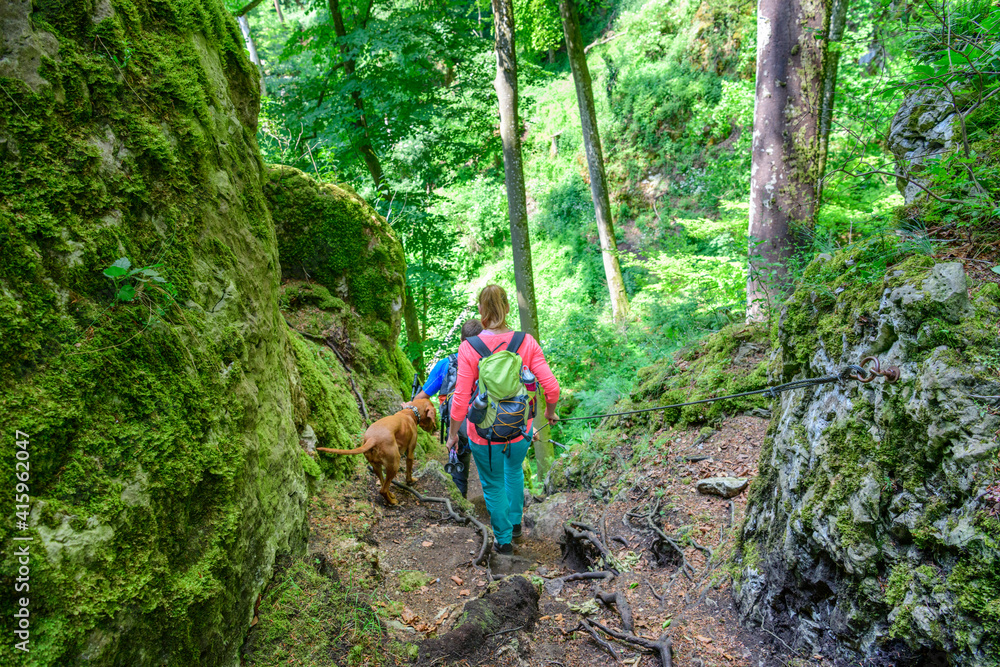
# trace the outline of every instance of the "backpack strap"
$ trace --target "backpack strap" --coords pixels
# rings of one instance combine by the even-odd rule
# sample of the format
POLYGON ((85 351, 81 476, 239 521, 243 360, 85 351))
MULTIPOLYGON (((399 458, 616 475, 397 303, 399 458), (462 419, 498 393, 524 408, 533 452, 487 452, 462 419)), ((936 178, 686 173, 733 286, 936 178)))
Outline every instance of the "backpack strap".
POLYGON ((473 336, 466 339, 477 353, 483 358, 489 357, 492 353, 488 346, 477 336, 473 336))
POLYGON ((513 335, 511 340, 506 349, 511 352, 517 353, 524 339, 526 334, 520 331, 516 331, 513 335))

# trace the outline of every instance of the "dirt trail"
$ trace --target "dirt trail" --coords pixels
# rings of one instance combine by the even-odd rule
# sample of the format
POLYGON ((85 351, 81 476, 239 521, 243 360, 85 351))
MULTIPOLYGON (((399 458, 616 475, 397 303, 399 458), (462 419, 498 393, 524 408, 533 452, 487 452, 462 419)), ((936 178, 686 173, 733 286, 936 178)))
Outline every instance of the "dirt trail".
MULTIPOLYGON (((651 667, 660 663, 654 656, 614 643, 620 663, 583 631, 573 632, 584 612, 609 627, 622 627, 616 610, 593 601, 596 589, 624 594, 635 618, 635 634, 654 639, 668 631, 673 643, 674 666, 746 666, 819 663, 806 656, 796 656, 775 645, 761 631, 751 632, 738 625, 731 594, 731 576, 727 564, 744 511, 746 491, 731 501, 695 491, 698 479, 727 475, 753 478, 768 421, 754 416, 736 416, 710 434, 694 429, 658 431, 651 437, 624 439, 614 454, 618 463, 593 491, 565 493, 540 508, 526 509, 525 536, 516 542, 514 557, 491 556, 493 575, 523 573, 546 580, 586 568, 588 558, 593 569, 600 569, 589 546, 568 550, 558 542, 564 521, 582 521, 603 532, 622 572, 609 583, 590 581, 546 584, 540 602, 541 619, 530 633, 523 630, 495 636, 475 658, 457 664, 581 667, 622 664, 651 667), (683 560, 671 548, 652 550, 656 538, 642 517, 653 504, 666 510, 656 518, 663 531, 674 538, 683 551, 683 560)), ((483 592, 488 582, 485 570, 470 563, 481 542, 472 526, 459 526, 443 517, 438 504, 421 503, 405 492, 396 493, 401 505, 387 508, 378 498, 373 477, 354 493, 365 496, 376 510, 369 541, 377 545, 379 564, 385 577, 378 585, 375 605, 381 607, 396 638, 410 642, 446 633, 458 619, 464 603, 483 592)), ((483 521, 489 523, 476 470, 471 471, 469 496, 483 521)), ((416 484, 422 494, 447 495, 441 482, 428 474, 416 484)))

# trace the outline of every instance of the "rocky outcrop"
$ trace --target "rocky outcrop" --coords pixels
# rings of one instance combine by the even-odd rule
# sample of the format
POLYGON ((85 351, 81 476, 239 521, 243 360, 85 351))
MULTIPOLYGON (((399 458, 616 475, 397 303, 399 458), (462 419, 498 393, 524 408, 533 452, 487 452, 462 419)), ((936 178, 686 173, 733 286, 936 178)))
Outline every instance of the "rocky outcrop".
MULTIPOLYGON (((361 424, 346 371, 332 354, 325 360, 290 331, 279 308, 282 295, 278 240, 265 191, 272 183, 255 143, 259 86, 236 25, 219 0, 23 2, 0 3, 0 361, 0 421, 29 435, 31 512, 22 529, 11 520, 0 524, 4 596, 14 596, 13 532, 31 537, 31 653, 14 655, 13 642, 0 642, 0 664, 235 665, 259 593, 270 577, 276 553, 294 553, 305 547, 307 478, 321 473, 299 442, 349 437, 361 424), (129 269, 109 269, 120 257, 129 259, 129 269)), ((340 271, 349 291, 333 305, 345 320, 358 313, 367 338, 346 327, 344 348, 382 347, 347 359, 361 366, 368 357, 381 359, 366 389, 375 396, 377 379, 389 377, 398 401, 408 368, 388 351, 399 324, 389 310, 403 269, 401 252, 355 196, 341 233, 376 228, 378 238, 344 239, 344 245, 387 257, 340 271), (374 290, 375 274, 387 280, 384 290, 374 290)), ((0 472, 14 480, 13 438, 0 443, 0 472)), ((14 637, 10 613, 0 619, 4 636, 14 637)))
POLYGON ((897 186, 907 205, 926 195, 920 185, 929 186, 929 181, 919 176, 928 158, 939 158, 954 150, 958 136, 958 115, 947 91, 938 89, 923 89, 906 97, 892 120, 888 137, 888 145, 895 158, 897 174, 897 186))
POLYGON ((832 374, 870 354, 901 368, 903 377, 895 385, 884 382, 831 384, 785 393, 780 398, 750 496, 740 552, 736 594, 743 616, 768 628, 796 649, 827 654, 839 664, 920 664, 995 665, 1000 659, 1000 625, 996 610, 1000 596, 1000 509, 987 491, 998 488, 1000 364, 996 341, 1000 312, 1000 289, 993 283, 969 285, 962 266, 913 256, 867 284, 858 275, 878 264, 880 250, 874 247, 815 261, 807 270, 804 284, 781 311, 780 346, 770 368, 780 381, 832 374))

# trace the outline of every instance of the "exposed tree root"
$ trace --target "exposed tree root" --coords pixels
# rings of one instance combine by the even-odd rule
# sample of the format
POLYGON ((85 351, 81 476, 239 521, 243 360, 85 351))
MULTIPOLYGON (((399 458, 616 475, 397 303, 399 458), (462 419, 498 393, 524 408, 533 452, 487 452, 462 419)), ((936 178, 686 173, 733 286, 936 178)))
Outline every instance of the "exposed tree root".
POLYGON ((582 580, 598 579, 611 580, 617 575, 608 571, 597 571, 595 572, 581 572, 573 573, 559 577, 545 579, 546 583, 557 582, 568 582, 582 580))
POLYGON ((671 649, 672 643, 668 634, 664 633, 658 640, 654 641, 643 638, 630 633, 625 633, 606 627, 597 621, 591 621, 592 625, 606 634, 614 638, 618 641, 641 647, 657 654, 660 658, 663 667, 672 667, 671 649))
POLYGON ((611 593, 599 590, 594 596, 607 606, 615 605, 622 620, 623 626, 627 632, 634 633, 634 622, 630 606, 627 600, 623 594, 619 592, 611 593))
POLYGON ((604 560, 605 567, 616 575, 620 572, 615 566, 617 562, 613 555, 600 538, 595 534, 594 529, 587 525, 575 522, 568 522, 565 526, 566 533, 569 538, 575 540, 588 540, 598 551, 604 560))
MULTIPOLYGON (((648 530, 656 535, 658 539, 653 544, 654 552, 657 544, 668 546, 676 553, 679 559, 680 569, 688 579, 693 581, 695 570, 687 561, 683 549, 673 537, 667 535, 654 521, 660 502, 657 498, 647 512, 640 512, 635 508, 626 512, 622 521, 634 519, 645 522, 648 530)), ((711 558, 711 550, 706 547, 697 546, 701 549, 707 549, 711 558)))
POLYGON ((602 638, 586 618, 580 618, 580 624, 574 631, 582 628, 588 632, 597 644, 606 650, 613 658, 617 662, 621 662, 621 659, 612 644, 602 638))

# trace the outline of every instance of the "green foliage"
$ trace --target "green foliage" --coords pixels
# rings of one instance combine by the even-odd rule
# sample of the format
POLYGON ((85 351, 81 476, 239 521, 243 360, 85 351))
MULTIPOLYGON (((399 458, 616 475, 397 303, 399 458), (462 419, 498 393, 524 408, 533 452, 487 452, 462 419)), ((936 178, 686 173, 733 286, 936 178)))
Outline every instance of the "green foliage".
POLYGON ((163 307, 173 303, 177 294, 176 288, 157 270, 164 265, 158 264, 132 269, 129 258, 122 257, 103 271, 103 275, 111 279, 114 285, 114 299, 119 302, 132 302, 138 300, 147 300, 160 306, 158 311, 161 316, 164 312, 163 307))

